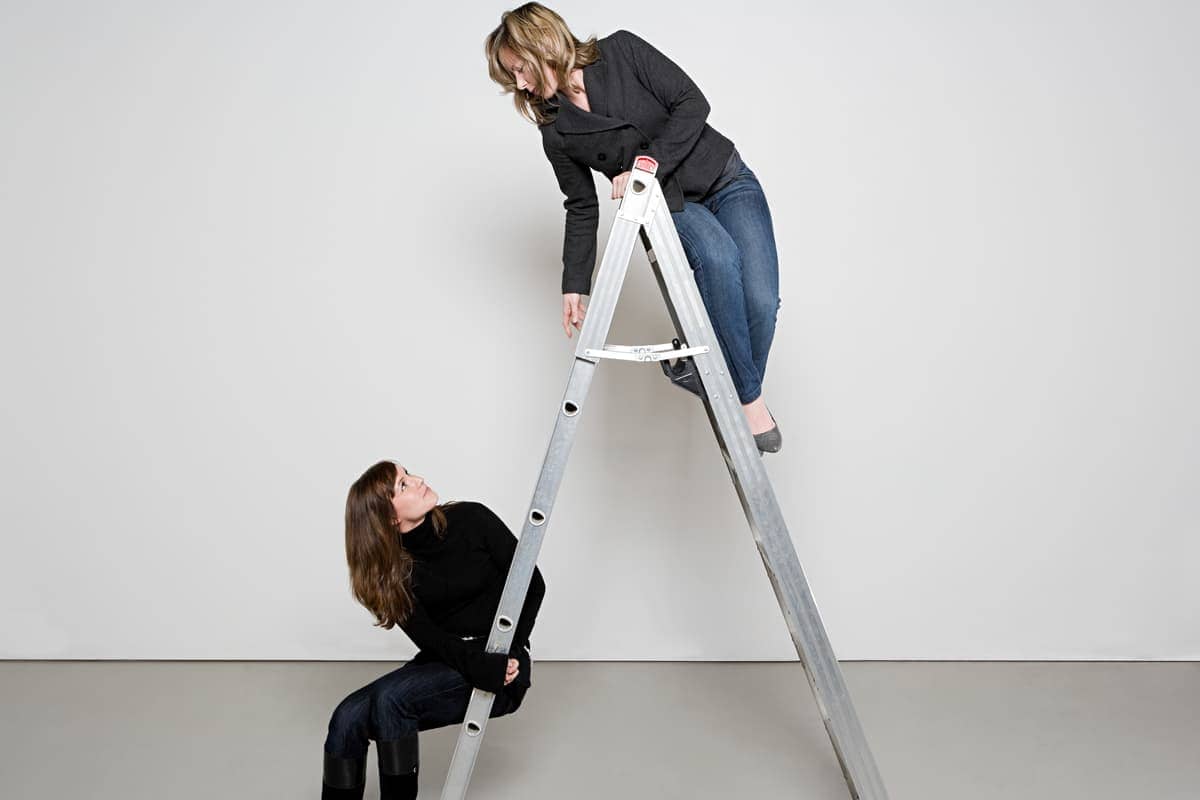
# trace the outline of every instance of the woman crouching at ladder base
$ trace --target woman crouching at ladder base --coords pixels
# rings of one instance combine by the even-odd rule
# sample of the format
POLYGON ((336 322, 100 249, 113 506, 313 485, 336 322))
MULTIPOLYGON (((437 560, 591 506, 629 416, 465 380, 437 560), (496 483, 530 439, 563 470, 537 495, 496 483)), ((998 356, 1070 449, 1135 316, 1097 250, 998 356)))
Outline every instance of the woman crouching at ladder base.
POLYGON ((488 653, 486 644, 514 556, 518 540, 496 515, 479 502, 438 503, 439 497, 421 477, 388 460, 370 467, 350 488, 346 508, 346 550, 354 596, 388 629, 398 624, 420 649, 412 661, 348 695, 333 711, 324 748, 323 800, 358 800, 364 796, 368 740, 376 740, 381 800, 405 800, 418 797, 418 731, 463 723, 474 687, 495 693, 490 718, 515 713, 531 685, 529 638, 546 589, 542 574, 535 568, 509 653, 488 653))
MULTIPOLYGON (((760 452, 778 452, 782 436, 760 393, 780 303, 777 254, 769 208, 757 177, 742 161, 732 142, 705 122, 711 107, 695 84, 673 61, 631 32, 620 30, 602 39, 577 40, 559 15, 536 2, 502 14, 501 23, 484 42, 491 78, 513 96, 517 110, 540 128, 544 150, 565 196, 562 323, 567 336, 581 328, 586 311, 581 296, 589 294, 595 259, 598 206, 592 168, 612 180, 612 199, 623 197, 635 157, 646 154, 658 162, 658 179, 760 452)), ((695 393, 701 392, 693 371, 688 380, 672 379, 695 393)))

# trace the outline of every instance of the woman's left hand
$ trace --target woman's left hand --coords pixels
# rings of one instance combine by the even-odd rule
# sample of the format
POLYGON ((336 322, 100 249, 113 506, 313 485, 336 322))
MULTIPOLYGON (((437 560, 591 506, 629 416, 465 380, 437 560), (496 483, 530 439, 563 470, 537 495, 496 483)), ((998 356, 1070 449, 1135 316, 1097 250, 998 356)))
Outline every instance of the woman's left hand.
POLYGON ((507 685, 511 683, 519 674, 519 663, 517 659, 509 657, 504 684, 507 685))
POLYGON ((612 195, 611 199, 617 199, 622 197, 631 174, 630 170, 620 174, 613 179, 612 186, 612 195))

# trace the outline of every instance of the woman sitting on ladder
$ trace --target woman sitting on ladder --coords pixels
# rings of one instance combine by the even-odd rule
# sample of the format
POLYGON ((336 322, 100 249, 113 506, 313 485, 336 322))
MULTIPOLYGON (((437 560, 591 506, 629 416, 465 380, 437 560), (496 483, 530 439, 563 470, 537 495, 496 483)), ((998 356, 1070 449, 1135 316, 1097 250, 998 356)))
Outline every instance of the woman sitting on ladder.
POLYGON ((412 660, 346 696, 332 712, 324 747, 323 800, 360 800, 364 797, 366 761, 369 739, 376 739, 381 800, 411 800, 418 793, 418 732, 463 722, 474 687, 495 693, 490 718, 515 713, 531 685, 529 639, 546 588, 541 572, 535 567, 509 653, 488 653, 486 647, 518 541, 496 514, 478 502, 438 504, 439 497, 421 477, 388 460, 370 467, 350 488, 346 506, 345 531, 347 557, 354 596, 388 629, 398 624, 420 649, 412 660))
MULTIPOLYGON (((770 211, 756 175, 743 163, 732 142, 705 122, 711 108, 697 86, 675 63, 634 34, 622 29, 602 39, 578 40, 557 13, 533 1, 502 15, 501 22, 484 43, 491 78, 513 96, 517 111, 541 129, 543 147, 566 199, 562 287, 562 324, 567 336, 582 326, 586 311, 581 297, 590 293, 598 219, 598 202, 590 169, 598 170, 612 181, 612 199, 622 198, 637 155, 655 158, 664 195, 759 450, 777 453, 783 438, 761 394, 779 306, 778 263, 770 211)), ((693 378, 680 384, 698 394, 699 386, 693 378)))

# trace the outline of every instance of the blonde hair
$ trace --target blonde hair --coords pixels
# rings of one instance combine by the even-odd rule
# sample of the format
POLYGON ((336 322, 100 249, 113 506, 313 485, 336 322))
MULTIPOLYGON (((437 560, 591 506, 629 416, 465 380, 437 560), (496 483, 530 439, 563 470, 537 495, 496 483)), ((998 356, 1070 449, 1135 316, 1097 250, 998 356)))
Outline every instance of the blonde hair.
POLYGON ((489 76, 508 93, 513 93, 516 111, 539 126, 554 120, 554 115, 540 95, 544 87, 544 68, 548 67, 556 79, 560 90, 565 92, 570 85, 571 72, 596 62, 601 57, 595 36, 583 41, 576 38, 559 14, 536 2, 529 2, 515 9, 502 13, 500 25, 487 36, 484 49, 488 62, 489 76), (499 57, 503 47, 532 67, 531 81, 538 96, 532 97, 519 90, 515 80, 499 57))

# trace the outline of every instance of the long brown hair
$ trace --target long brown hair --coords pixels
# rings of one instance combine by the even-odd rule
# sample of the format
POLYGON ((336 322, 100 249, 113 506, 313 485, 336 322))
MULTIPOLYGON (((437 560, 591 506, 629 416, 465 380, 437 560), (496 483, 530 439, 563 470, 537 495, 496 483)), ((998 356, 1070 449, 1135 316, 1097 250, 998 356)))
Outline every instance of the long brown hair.
MULTIPOLYGON (((411 588, 413 557, 402 545, 399 524, 392 501, 398 471, 395 462, 381 460, 365 471, 351 486, 347 498, 345 516, 345 543, 353 596, 377 618, 375 625, 390 629, 406 620, 414 604, 411 588)), ((444 537, 447 525, 444 509, 448 504, 442 504, 429 511, 435 535, 444 537)))
POLYGON ((501 23, 486 37, 484 50, 488 61, 489 76, 507 92, 514 94, 514 106, 522 116, 539 125, 552 121, 554 116, 540 96, 543 86, 544 67, 549 67, 561 91, 566 92, 571 84, 570 77, 572 71, 595 63, 601 55, 594 36, 582 41, 574 36, 560 15, 536 2, 530 2, 501 15, 501 23), (505 48, 533 68, 531 79, 539 96, 531 97, 517 88, 516 81, 500 59, 500 48, 505 48))

